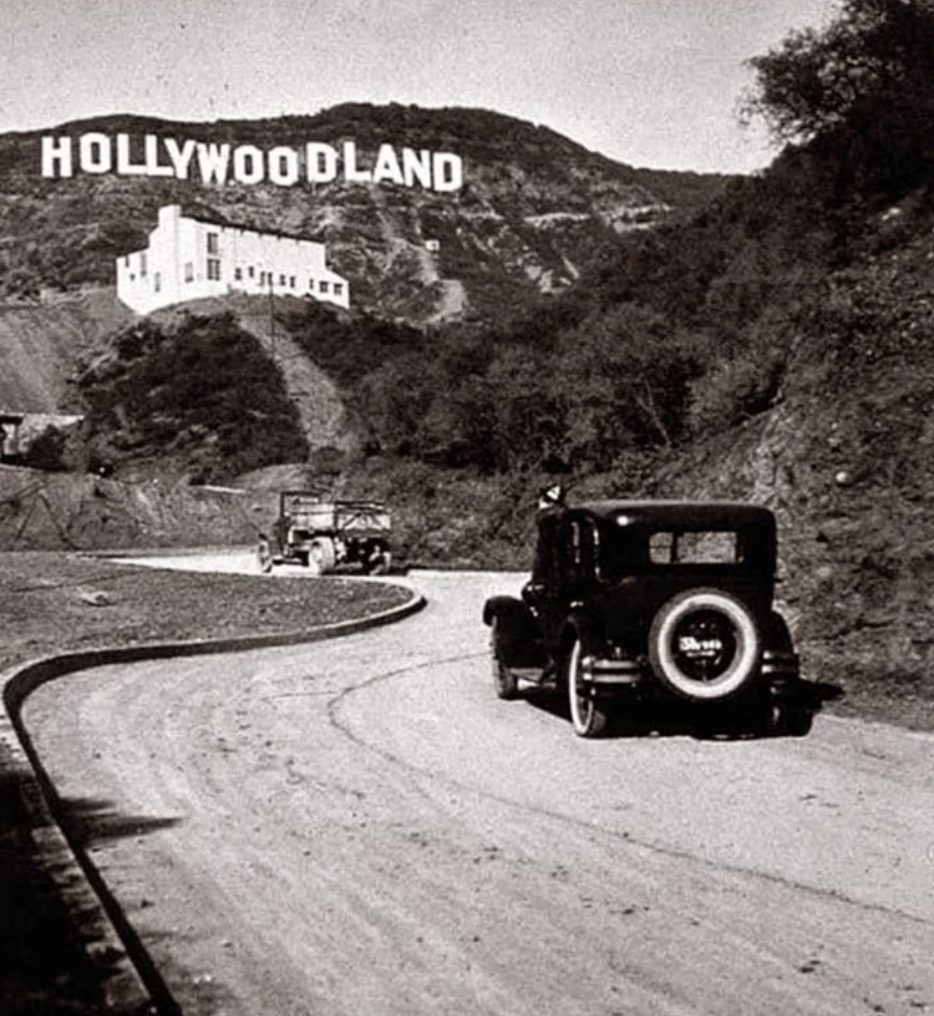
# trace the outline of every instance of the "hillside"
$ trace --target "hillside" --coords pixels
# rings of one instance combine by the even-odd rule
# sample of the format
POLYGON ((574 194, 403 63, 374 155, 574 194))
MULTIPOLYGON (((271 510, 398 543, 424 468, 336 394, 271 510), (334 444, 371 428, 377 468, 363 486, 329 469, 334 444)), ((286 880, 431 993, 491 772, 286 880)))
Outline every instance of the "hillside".
POLYGON ((686 447, 659 469, 648 489, 655 493, 752 498, 774 506, 786 540, 784 590, 816 667, 846 687, 851 702, 887 690, 905 718, 933 693, 931 627, 934 604, 930 594, 934 554, 934 314, 929 212, 918 210, 916 196, 867 222, 863 240, 875 248, 830 274, 794 316, 795 338, 784 359, 781 384, 769 409, 686 447))
POLYGON ((0 304, 0 348, 3 352, 3 366, 0 372, 0 408, 29 413, 65 412, 81 407, 71 384, 77 359, 130 320, 134 316, 116 300, 113 288, 77 293, 65 301, 40 305, 0 304))
MULTIPOLYGON (((119 243, 136 243, 142 221, 166 198, 202 201, 228 220, 321 232, 365 299, 351 315, 287 301, 178 309, 149 324, 145 333, 123 329, 80 366, 72 392, 87 407, 91 442, 107 450, 118 477, 233 484, 260 490, 300 481, 334 493, 383 497, 393 505, 398 559, 411 563, 525 567, 537 488, 559 478, 574 495, 726 496, 761 501, 777 509, 783 533, 784 597, 813 666, 856 698, 881 679, 899 710, 928 695, 931 615, 928 576, 934 551, 934 462, 928 421, 934 401, 934 274, 930 248, 934 203, 924 141, 895 171, 849 122, 786 150, 770 169, 757 177, 702 182, 618 167, 541 128, 482 113, 351 106, 309 118, 210 127, 113 120, 106 129, 194 132, 192 136, 253 140, 354 137, 362 150, 390 134, 466 155, 469 186, 455 197, 413 188, 320 185, 313 201, 299 188, 206 188, 189 183, 95 178, 39 182, 24 175, 23 153, 36 138, 3 139, 15 185, 3 200, 10 258, 25 227, 62 240, 33 247, 27 260, 36 278, 65 260, 92 277, 119 243), (96 223, 60 229, 79 207, 100 209, 96 223), (660 214, 675 192, 694 194, 677 215, 660 214), (423 246, 427 237, 439 240, 437 256, 423 246)), ((8 271, 5 284, 16 287, 24 275, 8 271)))
POLYGON ((43 287, 113 284, 114 258, 144 246, 161 204, 176 203, 221 222, 324 240, 333 269, 350 278, 355 308, 415 322, 495 316, 572 284, 595 253, 621 233, 659 220, 671 209, 695 204, 723 185, 722 177, 637 170, 588 151, 546 128, 482 110, 348 104, 314 115, 269 120, 189 124, 118 115, 67 124, 44 131, 0 136, 0 296, 32 297, 43 287), (205 183, 195 166, 185 178, 81 171, 76 153, 69 161, 70 177, 62 178, 60 160, 49 179, 41 176, 43 136, 79 151, 79 137, 98 134, 112 140, 122 133, 139 147, 148 135, 158 144, 171 138, 176 144, 302 152, 308 141, 340 151, 348 139, 355 147, 355 166, 373 166, 382 145, 415 152, 452 153, 463 161, 463 186, 452 192, 388 181, 358 183, 338 174, 334 180, 282 186, 267 179, 248 185, 229 176, 205 183))

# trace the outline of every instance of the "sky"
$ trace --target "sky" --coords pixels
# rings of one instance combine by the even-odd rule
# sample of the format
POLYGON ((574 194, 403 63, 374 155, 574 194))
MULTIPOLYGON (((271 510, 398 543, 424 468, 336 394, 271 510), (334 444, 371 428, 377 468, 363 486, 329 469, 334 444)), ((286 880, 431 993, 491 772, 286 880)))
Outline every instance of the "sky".
POLYGON ((3 0, 0 9, 0 132, 47 129, 78 118, 127 112, 173 120, 206 121, 312 114, 344 102, 416 104, 425 107, 479 107, 546 126, 592 150, 633 166, 711 172, 751 172, 767 165, 776 154, 762 129, 743 129, 737 120, 737 103, 754 78, 744 61, 779 44, 791 29, 822 26, 836 7, 831 0, 341 0, 3 0))

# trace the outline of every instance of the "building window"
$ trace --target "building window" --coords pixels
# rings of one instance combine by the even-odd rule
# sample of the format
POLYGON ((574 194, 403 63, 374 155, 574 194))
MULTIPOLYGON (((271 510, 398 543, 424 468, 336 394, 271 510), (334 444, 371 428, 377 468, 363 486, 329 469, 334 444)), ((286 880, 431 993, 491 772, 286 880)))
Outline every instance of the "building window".
POLYGON ((184 268, 184 280, 187 284, 194 280, 194 267, 191 261, 185 263, 184 268))
POLYGON ((207 280, 219 281, 221 277, 221 272, 220 268, 221 264, 220 259, 216 258, 208 258, 206 267, 207 269, 207 280))
POLYGON ((250 279, 254 278, 255 270, 254 271, 254 266, 250 265, 248 268, 248 275, 250 279))
POLYGON ((285 274, 280 274, 279 279, 279 284, 282 288, 286 286, 287 282, 285 274))
POLYGON ((342 295, 344 287, 342 283, 334 283, 334 295, 338 296, 342 295))
POLYGON ((238 265, 234 271, 234 277, 235 281, 242 281, 242 270, 238 265))
POLYGON ((295 289, 296 287, 296 278, 295 276, 291 276, 289 282, 290 288, 295 289))
POLYGON ((161 289, 161 273, 157 271, 154 275, 154 291, 158 293, 161 289))
POLYGON ((145 278, 147 274, 147 256, 146 252, 140 252, 140 277, 145 278))
POLYGON ((329 283, 326 281, 321 281, 320 286, 320 293, 329 293, 329 283))
POLYGON ((314 292, 315 288, 315 280, 313 277, 309 279, 308 288, 309 292, 314 292))
POLYGON ((211 255, 217 255, 219 252, 219 234, 215 232, 210 232, 206 235, 207 253, 211 255))

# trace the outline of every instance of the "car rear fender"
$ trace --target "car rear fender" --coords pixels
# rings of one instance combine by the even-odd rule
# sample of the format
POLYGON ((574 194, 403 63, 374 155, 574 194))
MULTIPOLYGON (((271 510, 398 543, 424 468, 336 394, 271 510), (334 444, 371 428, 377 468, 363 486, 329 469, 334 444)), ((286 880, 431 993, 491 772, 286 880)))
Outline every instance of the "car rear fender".
POLYGON ((588 655, 600 650, 603 640, 592 620, 580 614, 571 614, 565 622, 562 628, 559 643, 560 657, 565 658, 569 653, 575 641, 580 640, 583 654, 588 655))
POLYGON ((543 656, 541 624, 526 603, 513 596, 495 596, 485 602, 483 610, 483 622, 490 627, 495 627, 495 635, 500 659, 507 665, 517 667, 536 667, 541 665, 543 656))
POLYGON ((762 676, 772 687, 774 691, 787 694, 797 688, 801 681, 800 659, 795 651, 791 634, 786 621, 778 612, 773 611, 764 627, 764 646, 762 656, 762 676))

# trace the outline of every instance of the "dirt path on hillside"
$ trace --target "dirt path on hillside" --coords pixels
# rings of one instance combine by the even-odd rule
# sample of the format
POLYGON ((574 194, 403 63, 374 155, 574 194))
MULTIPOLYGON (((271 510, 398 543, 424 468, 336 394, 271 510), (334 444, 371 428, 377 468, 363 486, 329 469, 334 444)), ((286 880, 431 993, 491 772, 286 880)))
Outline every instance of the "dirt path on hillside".
POLYGON ((582 741, 559 712, 528 701, 503 703, 493 697, 478 610, 486 594, 515 588, 508 576, 426 575, 417 578, 431 606, 398 626, 315 646, 103 669, 67 678, 37 691, 24 715, 84 842, 187 1014, 292 1014, 593 1016, 913 1013, 934 1010, 934 738, 820 717, 808 739, 722 742, 676 737, 582 741))

